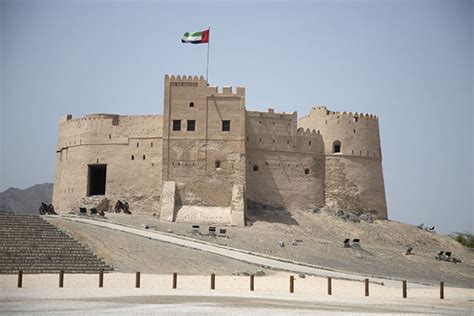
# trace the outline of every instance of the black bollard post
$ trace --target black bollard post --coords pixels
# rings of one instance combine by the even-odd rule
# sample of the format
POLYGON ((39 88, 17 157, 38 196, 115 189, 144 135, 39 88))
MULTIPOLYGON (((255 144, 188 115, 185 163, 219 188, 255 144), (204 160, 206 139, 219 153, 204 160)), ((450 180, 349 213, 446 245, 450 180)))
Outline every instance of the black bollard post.
POLYGON ((369 279, 365 279, 365 296, 368 297, 369 295, 369 279))
POLYGON ((254 291, 254 275, 250 275, 250 291, 254 291))
POLYGON ((215 275, 213 272, 211 275, 211 290, 214 290, 215 288, 215 275))
POLYGON ((402 282, 402 296, 403 298, 407 298, 407 282, 408 281, 404 280, 402 282))
POLYGON ((140 278, 141 274, 140 272, 136 272, 135 286, 136 288, 140 288, 140 278))
POLYGON ((328 277, 328 290, 327 288, 328 292, 328 295, 332 295, 332 278, 330 277, 328 277))
POLYGON ((22 288, 22 286, 23 272, 24 271, 20 270, 18 272, 18 279, 17 286, 18 288, 22 288))
POLYGON ((440 299, 444 299, 444 282, 440 282, 440 299))
POLYGON ((290 293, 294 293, 294 276, 290 276, 289 282, 290 281, 289 287, 289 291, 290 293))
POLYGON ((177 288, 177 273, 173 273, 173 279, 172 288, 175 289, 177 288))
POLYGON ((60 270, 59 275, 59 287, 62 288, 63 288, 64 282, 64 270, 60 270))
POLYGON ((100 270, 99 275, 99 288, 102 288, 103 286, 104 271, 102 270, 100 270))

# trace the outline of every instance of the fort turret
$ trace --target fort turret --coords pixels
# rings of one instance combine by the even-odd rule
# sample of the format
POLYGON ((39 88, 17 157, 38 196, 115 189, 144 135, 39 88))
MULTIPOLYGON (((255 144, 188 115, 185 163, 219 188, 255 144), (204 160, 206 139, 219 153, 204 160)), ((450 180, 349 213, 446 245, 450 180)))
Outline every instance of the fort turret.
POLYGON ((324 145, 325 161, 325 203, 327 207, 349 210, 371 211, 381 218, 387 218, 387 213, 382 166, 382 155, 380 142, 378 117, 372 114, 330 111, 325 106, 318 106, 311 109, 310 113, 299 120, 299 126, 303 128, 316 129, 320 131, 324 145))

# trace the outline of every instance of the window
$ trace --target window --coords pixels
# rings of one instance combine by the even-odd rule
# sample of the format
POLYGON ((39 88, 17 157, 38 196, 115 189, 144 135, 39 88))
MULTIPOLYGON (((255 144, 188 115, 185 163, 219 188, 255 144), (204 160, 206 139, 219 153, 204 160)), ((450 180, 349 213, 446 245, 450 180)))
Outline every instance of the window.
POLYGON ((253 171, 258 171, 259 169, 258 165, 254 165, 253 167, 253 171))
POLYGON ((341 142, 339 141, 335 141, 333 144, 333 153, 340 153, 341 151, 341 142))
POLYGON ((220 169, 221 167, 221 162, 218 160, 216 160, 215 163, 215 167, 216 169, 220 169))
POLYGON ((187 131, 195 131, 195 120, 188 120, 187 123, 187 131))
POLYGON ((111 134, 109 134, 109 139, 111 139, 111 134))
POLYGON ((137 142, 136 146, 138 149, 139 145, 139 142, 137 142))
POLYGON ((247 142, 249 142, 249 137, 246 138, 247 142))
POLYGON ((143 155, 143 160, 147 159, 146 158, 146 155, 143 155))
POLYGON ((134 155, 131 155, 131 160, 134 160, 134 155))
POLYGON ((189 107, 194 107, 194 102, 190 102, 189 105, 189 107))
POLYGON ((310 173, 310 169, 309 168, 305 168, 304 172, 305 172, 306 175, 310 173))
POLYGON ((180 131, 181 129, 181 120, 173 120, 173 131, 180 131))
POLYGON ((153 147, 153 142, 152 141, 150 145, 152 145, 149 147, 153 147))
POLYGON ((222 131, 226 132, 230 131, 230 125, 231 121, 229 120, 223 120, 222 123, 222 131))
POLYGON ((309 142, 309 146, 313 145, 312 144, 311 139, 309 142))
POLYGON ((353 122, 356 123, 358 122, 358 117, 353 117, 353 122))

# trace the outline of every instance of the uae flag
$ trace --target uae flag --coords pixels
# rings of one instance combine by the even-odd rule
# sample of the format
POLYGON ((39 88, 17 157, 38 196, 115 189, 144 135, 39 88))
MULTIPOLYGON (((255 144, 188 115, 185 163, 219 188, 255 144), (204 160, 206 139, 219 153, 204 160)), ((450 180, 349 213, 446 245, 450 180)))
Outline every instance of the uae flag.
POLYGON ((209 43, 209 34, 210 30, 209 29, 201 32, 192 32, 194 33, 185 32, 181 40, 182 42, 183 43, 199 44, 204 43, 209 43))

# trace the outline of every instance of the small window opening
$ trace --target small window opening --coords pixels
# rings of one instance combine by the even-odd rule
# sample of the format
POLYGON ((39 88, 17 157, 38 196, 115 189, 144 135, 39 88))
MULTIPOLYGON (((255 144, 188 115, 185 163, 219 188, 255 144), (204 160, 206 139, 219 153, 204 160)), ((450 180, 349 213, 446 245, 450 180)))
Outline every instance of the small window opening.
POLYGON ((325 124, 327 124, 327 120, 325 120, 325 124))
POLYGON ((259 142, 262 142, 262 139, 260 137, 259 142))
POLYGON ((173 120, 173 131, 181 131, 181 120, 173 120))
POLYGON ((137 142, 136 146, 138 149, 139 145, 139 142, 137 142))
POLYGON ((215 162, 215 169, 220 169, 221 167, 221 161, 217 160, 215 162))
POLYGON ((306 175, 310 173, 310 169, 309 168, 305 168, 304 172, 305 172, 306 175))
POLYGON ((195 131, 195 120, 188 120, 187 123, 187 131, 195 131))
POLYGON ((312 144, 311 139, 309 142, 309 146, 313 145, 312 144))
POLYGON ((143 160, 147 159, 146 158, 146 155, 143 155, 143 160))
POLYGON ((152 141, 150 145, 151 145, 152 148, 153 146, 153 142, 152 141))
POLYGON ((134 160, 135 157, 133 156, 135 155, 131 155, 131 160, 134 160))
POLYGON ((265 165, 268 165, 268 162, 265 162, 265 165))
POLYGON ((356 129, 353 130, 354 134, 356 133, 356 129))
POLYGON ((249 137, 246 137, 247 142, 249 142, 249 137))
POLYGON ((223 120, 222 123, 222 131, 226 132, 230 131, 230 125, 231 121, 229 120, 223 120))
POLYGON ((253 171, 258 171, 259 169, 258 165, 254 165, 253 167, 253 171))
POLYGON ((110 140, 112 135, 110 134, 109 134, 109 138, 110 140))
POLYGON ((287 140, 287 144, 289 144, 289 140, 287 140))
POLYGON ((194 102, 190 102, 189 105, 189 107, 194 107, 194 102))
POLYGON ((333 153, 340 153, 341 151, 341 142, 339 141, 335 141, 333 144, 333 153))
POLYGON ((275 143, 275 140, 273 138, 272 142, 275 143))
POLYGON ((358 122, 358 117, 353 117, 353 122, 356 123, 358 122))
POLYGON ((272 122, 273 125, 275 125, 275 122, 272 122))

